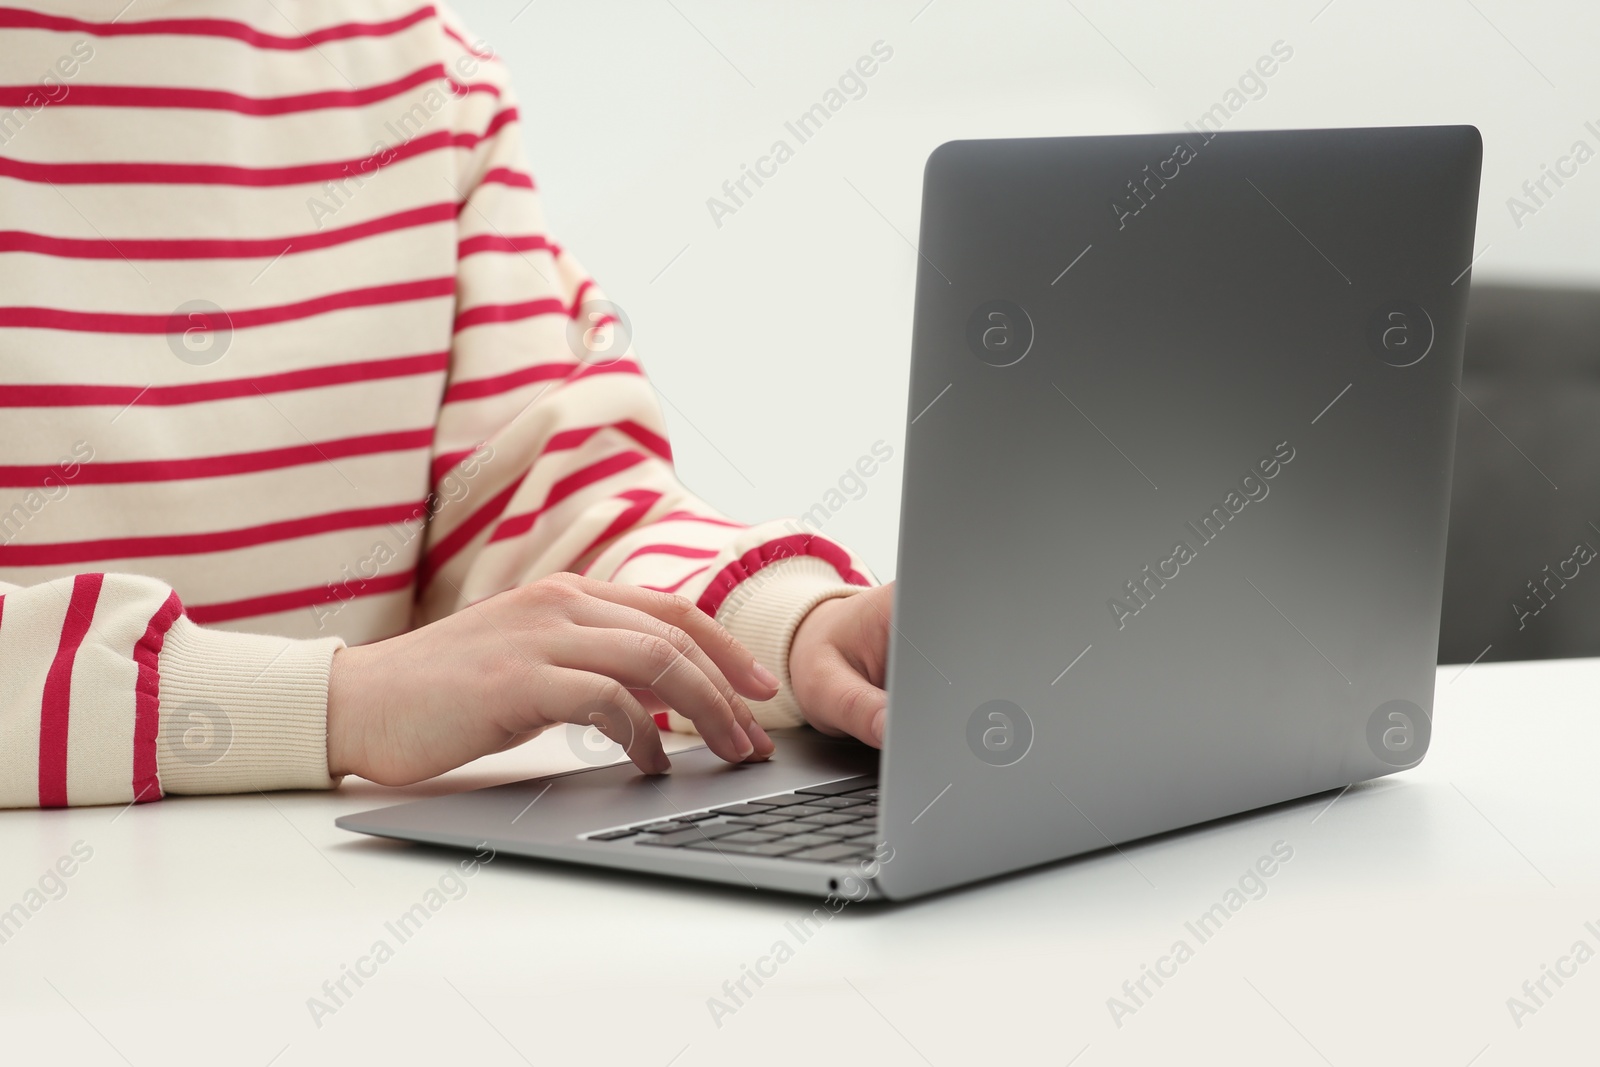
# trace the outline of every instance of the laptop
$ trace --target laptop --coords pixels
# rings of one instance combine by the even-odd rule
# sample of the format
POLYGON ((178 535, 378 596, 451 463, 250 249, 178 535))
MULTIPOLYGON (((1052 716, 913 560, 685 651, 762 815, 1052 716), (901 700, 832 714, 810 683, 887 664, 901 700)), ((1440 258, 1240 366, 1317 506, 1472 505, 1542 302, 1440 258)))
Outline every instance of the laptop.
POLYGON ((646 778, 626 762, 341 817, 341 828, 393 838, 812 895, 907 899, 1333 789, 1415 766, 1429 746, 1456 413, 1481 159, 1480 134, 1469 125, 954 141, 933 151, 924 174, 886 736, 882 753, 803 728, 774 732, 778 753, 766 764, 729 766, 702 748, 676 754, 671 774, 646 778))

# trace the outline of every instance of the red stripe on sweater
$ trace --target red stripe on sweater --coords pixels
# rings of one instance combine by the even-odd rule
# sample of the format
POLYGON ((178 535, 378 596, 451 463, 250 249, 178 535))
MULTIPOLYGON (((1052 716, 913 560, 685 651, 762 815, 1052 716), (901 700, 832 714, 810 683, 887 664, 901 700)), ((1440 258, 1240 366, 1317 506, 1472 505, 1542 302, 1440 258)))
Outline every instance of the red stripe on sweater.
MULTIPOLYGON (((331 294, 285 305, 238 310, 210 316, 212 328, 242 329, 300 320, 341 310, 403 303, 454 295, 456 279, 453 276, 377 286, 331 294)), ((52 308, 24 307, 0 307, 0 327, 27 328, 110 334, 159 334, 182 333, 188 324, 177 315, 86 312, 52 308)))
POLYGON ((102 573, 76 574, 64 619, 58 648, 44 681, 40 718, 38 786, 40 807, 67 807, 68 748, 72 674, 77 653, 89 631, 104 579, 102 573))
POLYGON ((671 460, 670 449, 663 438, 632 420, 619 420, 615 422, 560 431, 552 435, 539 455, 577 447, 585 443, 598 433, 607 430, 617 430, 652 451, 661 458, 671 460))
POLYGON ((708 570, 710 565, 706 564, 690 572, 671 585, 662 587, 644 585, 639 588, 666 593, 676 593, 692 579, 708 570))
POLYGON ((538 365, 496 377, 456 383, 448 388, 444 401, 445 405, 503 394, 541 380, 563 379, 561 388, 598 375, 612 374, 642 375, 642 369, 637 362, 630 360, 620 360, 603 364, 589 365, 576 362, 538 365))
MULTIPOLYGON (((227 91, 185 87, 88 84, 75 85, 51 107, 86 107, 210 110, 262 117, 315 111, 364 107, 387 100, 423 85, 444 80, 450 93, 458 98, 481 92, 500 97, 499 87, 485 83, 460 83, 449 77, 444 63, 435 63, 391 81, 359 89, 329 90, 272 97, 253 97, 227 91)), ((30 107, 29 98, 38 98, 38 85, 0 85, 0 108, 30 107)))
POLYGON ((621 420, 615 424, 618 429, 664 460, 671 462, 672 454, 670 443, 667 438, 632 420, 621 420))
POLYGON ((490 544, 526 534, 541 516, 582 489, 644 462, 649 458, 643 453, 630 450, 613 455, 582 468, 555 482, 543 502, 533 510, 509 517, 500 522, 489 539, 490 544))
POLYGON ((463 381, 453 381, 448 387, 442 402, 448 404, 502 394, 535 382, 565 378, 574 372, 579 366, 574 360, 554 363, 536 364, 493 377, 463 381))
POLYGON ((58 384, 0 384, 0 408, 32 408, 110 406, 121 408, 173 406, 229 399, 265 393, 278 393, 442 372, 449 368, 450 352, 315 367, 252 378, 227 379, 214 382, 161 386, 133 386, 58 384))
POLYGON ((798 534, 772 540, 751 549, 724 567, 711 581, 696 604, 706 614, 714 616, 728 596, 739 584, 773 563, 786 559, 805 557, 819 558, 832 565, 843 581, 849 584, 866 586, 870 584, 869 580, 853 568, 848 554, 842 547, 814 535, 798 534))
MULTIPOLYGON (((626 435, 670 462, 672 453, 666 439, 632 420, 620 420, 616 422, 559 431, 551 435, 534 460, 550 453, 579 447, 601 431, 613 429, 626 435)), ((439 454, 433 461, 431 471, 432 484, 436 487, 446 474, 466 458, 484 447, 483 442, 473 447, 439 454)))
MULTIPOLYGON (((648 446, 647 442, 626 427, 635 427, 647 435, 651 432, 630 419, 607 423, 602 426, 583 426, 554 433, 514 483, 498 493, 435 545, 422 566, 422 584, 427 585, 435 574, 489 524, 506 512, 506 506, 535 464, 551 453, 573 450, 603 429, 618 429, 648 446)), ((435 468, 434 482, 442 476, 435 468)))
POLYGON ((457 254, 458 260, 477 254, 486 252, 517 253, 532 251, 546 251, 559 256, 562 252, 561 247, 542 235, 507 236, 501 235, 478 235, 460 240, 457 254))
POLYGON ((271 238, 223 239, 99 239, 65 238, 19 231, 0 231, 0 252, 19 252, 78 259, 196 260, 275 257, 281 255, 297 255, 353 242, 367 237, 454 220, 457 211, 455 202, 444 202, 407 210, 353 225, 311 233, 271 238))
POLYGON ((488 140, 496 135, 506 126, 520 119, 518 109, 511 107, 498 111, 491 119, 481 134, 463 136, 476 137, 478 141, 488 140))
POLYGON ((454 331, 459 333, 471 327, 491 323, 501 323, 521 321, 539 316, 556 314, 570 315, 566 304, 558 298, 550 297, 507 305, 482 305, 462 311, 456 317, 454 331))
POLYGON ((461 35, 449 26, 441 22, 441 27, 445 35, 456 42, 470 54, 479 59, 489 61, 497 58, 492 51, 480 52, 461 35))
POLYGON ((133 650, 133 658, 137 668, 135 688, 135 717, 132 784, 134 801, 140 803, 158 800, 163 794, 158 775, 157 744, 160 727, 159 684, 159 659, 167 632, 183 612, 183 606, 176 592, 172 592, 149 621, 145 634, 133 650))
POLYGON ((488 171, 479 181, 479 185, 500 184, 522 189, 532 190, 536 188, 534 179, 529 175, 509 167, 495 167, 488 171))
MULTIPOLYGON (((554 483, 543 502, 536 508, 500 522, 487 541, 491 543, 526 533, 541 515, 574 493, 588 485, 645 461, 648 457, 639 452, 629 451, 613 455, 572 473, 554 483)), ((516 480, 488 501, 429 550, 422 566, 421 582, 424 589, 440 571, 487 527, 503 515, 515 494, 533 468, 531 464, 516 480)), ((557 445, 558 433, 539 455, 573 445, 557 445)))
MULTIPOLYGON (((435 547, 430 560, 432 566, 424 566, 424 585, 444 562, 439 559, 441 553, 445 562, 488 523, 497 518, 503 512, 511 494, 537 462, 550 453, 576 448, 591 438, 602 426, 592 426, 559 431, 550 437, 514 485, 498 494, 435 547), (462 533, 470 526, 471 534, 462 533)), ((455 464, 482 447, 481 443, 473 449, 442 455, 435 460, 432 475, 432 482, 436 485, 455 464)))
POLYGON ((527 476, 526 470, 504 489, 491 498, 428 551, 421 567, 420 579, 422 587, 426 588, 438 572, 485 528, 500 517, 527 476))
MULTIPOLYGON (((572 570, 583 560, 595 551, 635 526, 662 497, 662 493, 651 490, 630 490, 616 495, 613 499, 629 502, 629 506, 619 513, 617 517, 581 551, 575 556, 572 564, 562 570, 572 570)), ((587 574, 590 566, 584 566, 579 573, 587 574)))
POLYGON ((631 375, 643 377, 643 370, 638 364, 630 360, 625 360, 596 364, 579 364, 573 373, 554 388, 564 389, 597 376, 613 374, 631 375))
POLYGON ((414 568, 401 572, 377 576, 369 579, 353 579, 340 584, 327 584, 214 604, 190 606, 188 616, 195 622, 206 625, 274 614, 333 602, 378 595, 412 588, 417 573, 414 568))
POLYGON ((717 556, 721 549, 711 548, 702 548, 661 543, 641 546, 628 554, 614 569, 609 580, 616 581, 618 573, 630 562, 641 557, 653 555, 665 555, 688 559, 708 559, 717 556))
MULTIPOLYGON (((230 38, 261 49, 278 50, 305 50, 326 42, 356 38, 371 38, 391 36, 437 15, 436 9, 428 4, 404 16, 380 22, 347 22, 292 36, 284 36, 263 32, 240 21, 208 18, 177 18, 121 21, 91 21, 11 8, 0 8, 0 28, 39 29, 61 32, 80 32, 102 37, 161 35, 230 38)), ((460 38, 447 28, 445 33, 460 38)))
POLYGON ((232 551, 323 534, 408 521, 426 513, 421 502, 325 513, 226 531, 22 545, 0 543, 0 566, 59 566, 106 560, 118 560, 232 551))
POLYGON ((661 517, 657 522, 688 522, 711 525, 728 528, 747 529, 748 525, 732 521, 697 515, 687 511, 678 510, 669 513, 661 517))
POLYGON ((462 449, 436 455, 432 461, 430 472, 430 487, 436 489, 445 475, 459 465, 462 461, 482 447, 481 444, 470 448, 462 449))
POLYGON ((643 375, 642 368, 633 360, 619 360, 602 363, 581 365, 562 385, 563 388, 584 380, 597 376, 616 373, 623 374, 643 375))
POLYGON ((438 131, 416 137, 393 147, 385 147, 369 156, 353 159, 277 167, 253 167, 213 164, 141 162, 100 162, 34 163, 0 156, 0 176, 33 183, 76 184, 188 184, 256 187, 275 187, 369 178, 388 166, 434 152, 454 148, 474 148, 517 117, 515 109, 506 109, 497 114, 482 134, 438 131))
MULTIPOLYGON (((260 451, 179 459, 117 462, 94 462, 82 465, 71 480, 78 484, 126 484, 224 477, 282 469, 348 457, 377 455, 426 448, 432 443, 432 427, 361 436, 260 451)), ((0 467, 0 487, 35 487, 47 484, 44 479, 51 474, 61 477, 59 465, 0 467)))

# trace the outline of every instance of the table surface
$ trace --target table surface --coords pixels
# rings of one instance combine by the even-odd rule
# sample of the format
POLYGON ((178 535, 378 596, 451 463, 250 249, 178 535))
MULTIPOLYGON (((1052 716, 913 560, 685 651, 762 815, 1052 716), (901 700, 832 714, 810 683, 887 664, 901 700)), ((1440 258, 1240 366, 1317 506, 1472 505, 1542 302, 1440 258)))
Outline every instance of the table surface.
POLYGON ((874 1064, 1260 1062, 1284 1065, 1593 1063, 1600 990, 1600 791, 1599 659, 1440 668, 1433 747, 1423 766, 1401 775, 909 904, 851 904, 804 925, 814 905, 798 898, 500 858, 464 876, 461 853, 370 839, 335 829, 334 817, 392 801, 519 779, 576 765, 560 733, 415 788, 393 790, 353 780, 334 793, 173 799, 137 807, 0 813, 0 910, 20 902, 29 916, 0 945, 0 1043, 6 1063, 292 1065, 341 1062, 794 1064, 869 1058, 874 1064), (1243 876, 1278 843, 1293 856, 1258 884, 1243 876), (1191 925, 1217 903, 1237 908, 1202 940, 1191 925), (45 877, 76 850, 69 878, 45 877), (395 925, 418 904, 427 920, 395 925))

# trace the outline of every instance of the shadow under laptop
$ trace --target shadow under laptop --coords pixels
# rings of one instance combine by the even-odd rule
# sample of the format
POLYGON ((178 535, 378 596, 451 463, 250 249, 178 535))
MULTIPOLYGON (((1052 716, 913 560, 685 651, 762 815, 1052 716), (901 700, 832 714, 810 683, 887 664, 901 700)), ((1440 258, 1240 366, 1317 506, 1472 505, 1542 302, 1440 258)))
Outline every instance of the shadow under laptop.
MULTIPOLYGON (((549 884, 557 892, 605 887, 689 902, 713 899, 730 907, 763 909, 788 916, 799 902, 827 908, 836 915, 912 916, 954 907, 1001 911, 1015 921, 1038 922, 1064 906, 1105 915, 1168 911, 1216 882, 1220 872, 1260 869, 1264 858, 1285 870, 1315 842, 1323 856, 1338 854, 1340 861, 1317 873, 1324 891, 1338 892, 1342 882, 1369 884, 1372 876, 1418 860, 1419 835, 1426 835, 1426 807, 1431 791, 1421 783, 1391 776, 1299 798, 978 881, 907 901, 863 899, 847 885, 826 899, 749 885, 726 884, 502 853, 495 860, 495 870, 549 884)), ((461 848, 355 835, 329 848, 335 854, 386 858, 427 869, 467 854, 461 848)))
POLYGON ((1344 881, 1367 882, 1374 868, 1391 871, 1394 863, 1414 861, 1418 828, 1428 824, 1422 810, 1431 791, 1421 785, 1391 776, 1321 792, 977 881, 897 904, 893 911, 903 913, 962 907, 969 898, 976 904, 1035 922, 1062 910, 1063 904, 1108 916, 1170 910, 1237 870, 1286 870, 1315 843, 1313 854, 1341 856, 1332 873, 1318 870, 1326 891, 1337 892, 1344 881), (1385 835, 1382 827, 1407 826, 1403 839, 1385 835))
MULTIPOLYGON (((793 911, 796 901, 820 899, 751 885, 743 886, 639 872, 502 853, 495 857, 494 869, 549 884, 554 890, 607 888, 645 893, 665 898, 664 903, 681 899, 686 902, 715 900, 730 906, 769 908, 775 913, 793 911)), ((330 847, 331 853, 373 857, 386 854, 396 860, 412 859, 419 870, 429 870, 471 854, 461 849, 417 842, 362 836, 330 847)))

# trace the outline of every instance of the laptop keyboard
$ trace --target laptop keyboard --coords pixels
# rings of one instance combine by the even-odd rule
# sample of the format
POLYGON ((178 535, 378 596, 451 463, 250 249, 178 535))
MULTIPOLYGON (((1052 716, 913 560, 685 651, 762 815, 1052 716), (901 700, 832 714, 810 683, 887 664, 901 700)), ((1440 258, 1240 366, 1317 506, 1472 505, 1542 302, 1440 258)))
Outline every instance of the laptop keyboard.
POLYGON ((861 776, 731 804, 583 835, 583 840, 659 848, 677 848, 828 863, 850 862, 872 856, 877 845, 878 785, 876 776, 861 776))

